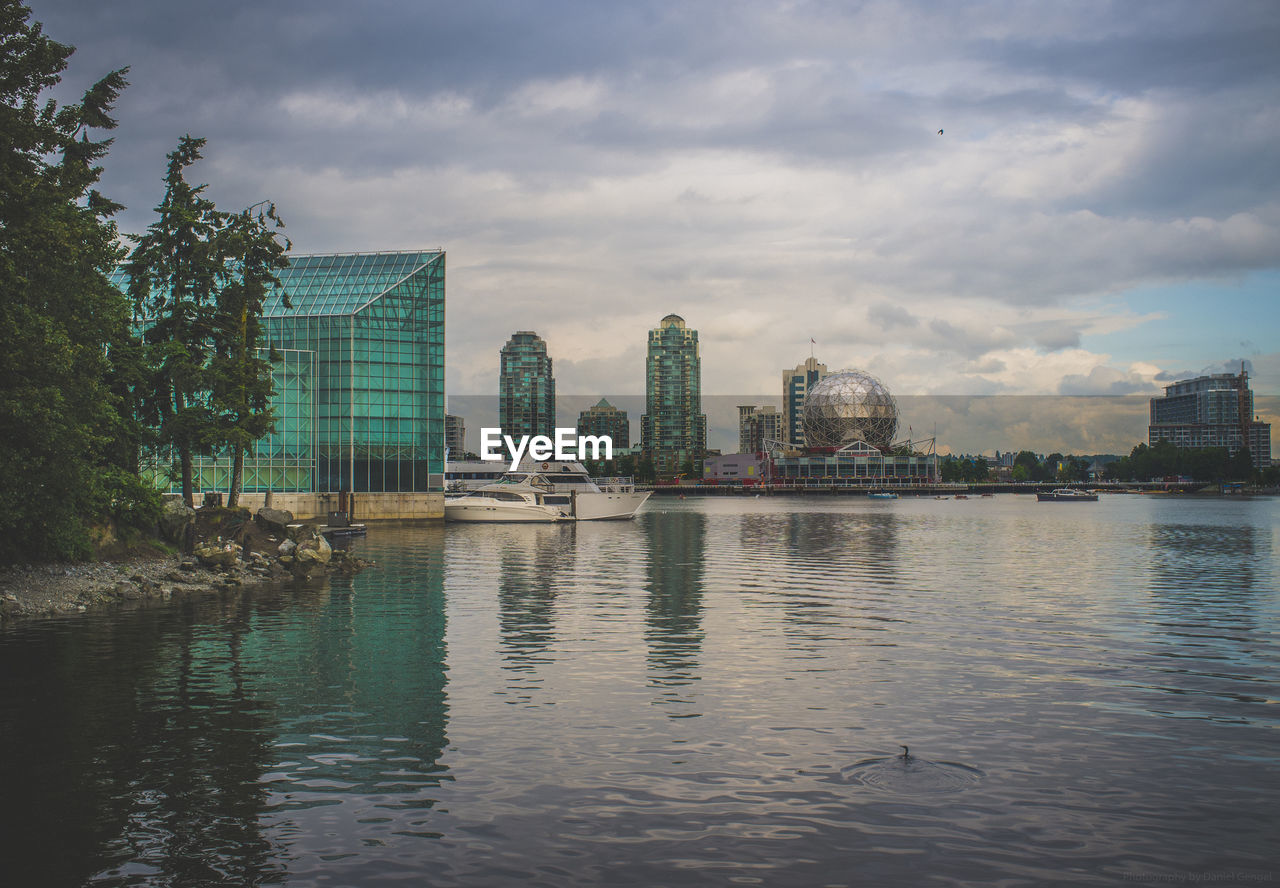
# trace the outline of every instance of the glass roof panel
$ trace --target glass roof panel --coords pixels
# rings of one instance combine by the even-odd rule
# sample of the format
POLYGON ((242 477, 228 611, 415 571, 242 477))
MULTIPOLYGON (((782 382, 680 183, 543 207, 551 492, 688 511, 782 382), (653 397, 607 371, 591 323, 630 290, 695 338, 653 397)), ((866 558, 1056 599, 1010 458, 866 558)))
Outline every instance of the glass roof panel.
MULTIPOLYGON (((320 254, 290 256, 290 266, 279 273, 282 287, 291 300, 292 308, 285 308, 278 291, 268 296, 264 308, 264 317, 350 314, 442 255, 440 251, 415 251, 409 252, 320 254)), ((110 282, 123 292, 128 288, 128 276, 122 267, 110 273, 110 282)))

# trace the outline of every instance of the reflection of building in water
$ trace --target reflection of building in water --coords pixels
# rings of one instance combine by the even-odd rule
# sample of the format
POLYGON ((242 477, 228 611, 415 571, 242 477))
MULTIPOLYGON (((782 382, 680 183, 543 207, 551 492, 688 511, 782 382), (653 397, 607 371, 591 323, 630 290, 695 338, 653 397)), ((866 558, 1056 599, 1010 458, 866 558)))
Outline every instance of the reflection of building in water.
POLYGON ((667 688, 659 702, 692 702, 688 695, 677 690, 698 680, 698 659, 704 636, 701 622, 704 561, 706 553, 706 516, 696 512, 671 512, 660 514, 649 512, 639 516, 648 540, 646 588, 648 595, 645 636, 649 651, 648 661, 651 686, 667 688))
POLYGON ((777 519, 786 523, 778 535, 777 548, 785 562, 788 580, 780 585, 781 604, 790 638, 823 641, 832 637, 831 624, 841 625, 840 637, 847 637, 847 627, 862 631, 883 631, 902 621, 893 608, 894 587, 898 584, 898 513, 887 511, 843 513, 821 512, 792 512, 777 519))
MULTIPOLYGON (((413 528, 429 554, 425 559, 414 550, 402 550, 394 557, 379 559, 379 569, 357 576, 358 591, 335 586, 327 604, 318 615, 299 615, 288 629, 264 635, 255 665, 277 701, 283 743, 301 742, 309 747, 306 780, 334 780, 351 785, 350 794, 379 795, 405 806, 429 807, 435 803, 421 788, 439 784, 448 715, 446 621, 441 546, 429 544, 444 533, 440 525, 413 528), (328 701, 321 711, 304 701, 328 701), (329 744, 322 738, 343 738, 329 744), (390 781, 389 771, 401 775, 390 781)), ((274 809, 287 815, 289 804, 274 809)), ((283 753, 297 757, 297 749, 283 753)))
POLYGON ((1250 525, 1154 524, 1150 526, 1149 552, 1153 553, 1150 568, 1153 592, 1169 595, 1188 604, 1220 605, 1230 601, 1233 615, 1243 613, 1236 609, 1249 600, 1240 598, 1242 594, 1272 590, 1276 579, 1271 569, 1273 556, 1270 536, 1250 525))
POLYGON ((557 574, 572 569, 575 557, 575 528, 552 525, 508 525, 494 524, 483 529, 493 536, 490 543, 499 547, 498 615, 503 668, 526 674, 508 688, 517 698, 510 702, 529 701, 531 692, 540 680, 533 676, 539 665, 551 662, 551 650, 556 640, 557 574))

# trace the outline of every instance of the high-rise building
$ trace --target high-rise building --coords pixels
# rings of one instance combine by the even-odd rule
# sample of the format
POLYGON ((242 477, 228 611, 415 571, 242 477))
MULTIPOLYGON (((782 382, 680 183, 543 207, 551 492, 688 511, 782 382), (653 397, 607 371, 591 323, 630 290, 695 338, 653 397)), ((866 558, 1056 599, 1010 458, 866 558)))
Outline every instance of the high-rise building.
POLYGON ((753 405, 740 405, 738 409, 739 413, 739 454, 753 454, 763 452, 768 441, 785 441, 783 415, 773 406, 757 407, 753 405))
POLYGON ((1258 420, 1253 413, 1253 394, 1248 385, 1247 373, 1242 369, 1240 374, 1216 374, 1178 381, 1165 387, 1165 396, 1150 400, 1149 445, 1165 440, 1180 448, 1225 447, 1233 454, 1243 446, 1248 447, 1254 466, 1260 469, 1270 466, 1271 454, 1270 424, 1258 420))
POLYGON ((686 463, 693 462, 694 477, 700 477, 702 458, 706 449, 706 417, 701 411, 700 382, 700 360, 697 330, 688 329, 682 317, 672 314, 663 318, 658 326, 649 332, 646 372, 646 412, 641 419, 641 441, 644 452, 652 459, 659 474, 671 475, 683 471, 686 463))
POLYGON ((629 426, 629 418, 627 413, 609 403, 606 398, 602 398, 597 404, 579 413, 577 425, 578 436, 597 436, 606 435, 610 437, 615 455, 630 447, 629 426))
POLYGON ((446 414, 445 419, 445 445, 449 460, 456 460, 461 459, 466 451, 465 446, 465 422, 462 416, 446 414))
POLYGON ((541 436, 553 437, 555 425, 555 382, 550 358, 544 341, 533 331, 517 331, 500 351, 499 420, 502 433, 518 440, 521 436, 541 436))
POLYGON ((799 448, 806 444, 803 426, 803 406, 807 393, 817 382, 830 375, 826 365, 818 362, 813 356, 793 369, 783 371, 783 409, 782 413, 784 430, 783 438, 799 448))

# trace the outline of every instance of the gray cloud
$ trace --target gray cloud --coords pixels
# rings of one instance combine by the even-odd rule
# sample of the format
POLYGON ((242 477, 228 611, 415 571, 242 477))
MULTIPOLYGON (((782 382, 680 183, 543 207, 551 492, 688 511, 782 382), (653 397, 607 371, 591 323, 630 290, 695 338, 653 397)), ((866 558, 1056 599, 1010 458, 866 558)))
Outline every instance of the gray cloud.
MULTIPOLYGON (((647 329, 674 309, 702 331, 706 391, 771 390, 779 370, 807 358, 811 336, 830 365, 872 368, 898 390, 1000 392, 1023 380, 1045 392, 1118 391, 1161 373, 1081 352, 1108 309, 1122 315, 1125 291, 1193 280, 1225 280, 1280 266, 1280 181, 1274 176, 1280 11, 1272 2, 1040 5, 912 2, 873 4, 495 2, 342 4, 328 0, 178 4, 154 0, 33 0, 35 15, 55 38, 77 45, 65 92, 69 96, 112 67, 133 66, 102 190, 128 205, 121 228, 140 232, 160 196, 165 154, 185 131, 210 138, 206 161, 196 172, 225 207, 275 198, 299 251, 444 247, 449 251, 449 384, 452 392, 492 392, 497 350, 514 328, 537 328, 553 347, 566 391, 642 391, 642 350, 647 329), (1107 297, 1100 315, 1071 308, 1107 297)), ((1211 363, 1221 356, 1189 354, 1179 364, 1211 363)))

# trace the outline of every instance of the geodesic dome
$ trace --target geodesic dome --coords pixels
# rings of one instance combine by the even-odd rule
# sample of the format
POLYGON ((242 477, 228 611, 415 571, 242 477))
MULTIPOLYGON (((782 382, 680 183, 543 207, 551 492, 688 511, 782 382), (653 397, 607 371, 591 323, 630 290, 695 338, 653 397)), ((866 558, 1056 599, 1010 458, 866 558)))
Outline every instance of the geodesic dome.
POLYGON ((841 447, 857 440, 881 449, 889 448, 897 430, 898 418, 897 406, 891 394, 878 379, 862 371, 852 370, 831 374, 816 383, 808 392, 803 405, 803 426, 806 445, 812 447, 841 447))

